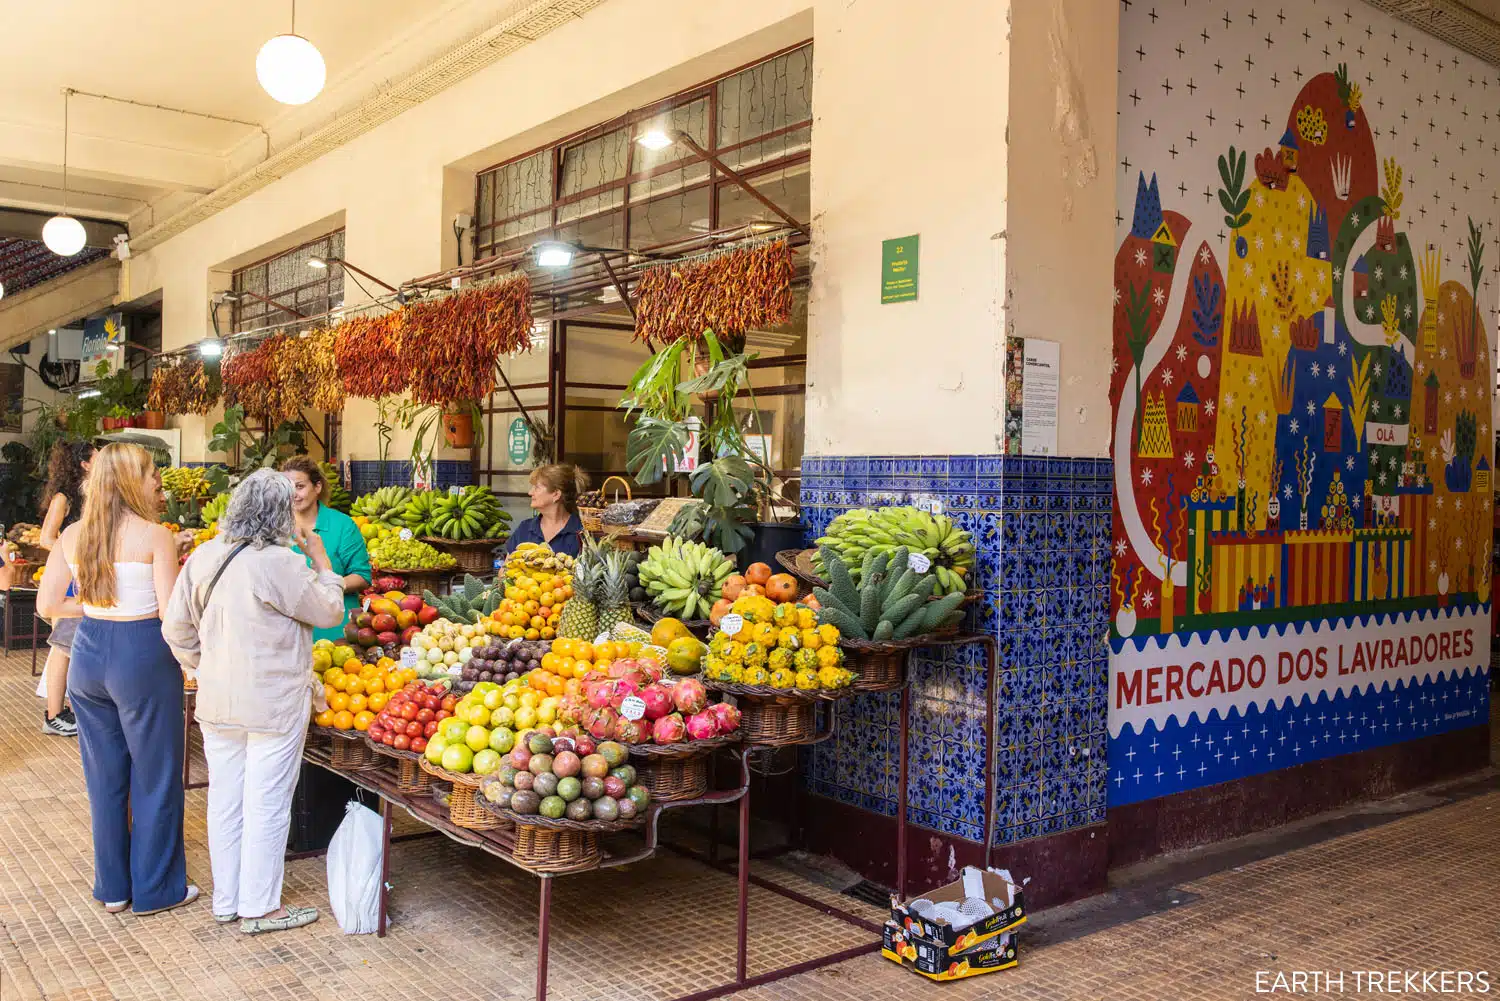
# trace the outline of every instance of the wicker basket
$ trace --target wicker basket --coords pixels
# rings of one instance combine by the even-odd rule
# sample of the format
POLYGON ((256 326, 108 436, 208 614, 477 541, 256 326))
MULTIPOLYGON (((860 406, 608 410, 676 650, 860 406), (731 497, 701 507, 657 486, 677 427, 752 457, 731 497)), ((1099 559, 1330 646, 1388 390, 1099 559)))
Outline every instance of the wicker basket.
POLYGON ((857 674, 852 687, 860 692, 881 692, 899 690, 905 683, 911 648, 903 646, 887 650, 867 649, 841 644, 845 651, 845 666, 857 674))
POLYGON ((477 575, 487 575, 494 571, 494 562, 493 549, 504 545, 506 539, 453 540, 436 537, 422 537, 421 541, 425 542, 441 552, 445 552, 454 557, 456 564, 455 570, 477 575))
POLYGON ((564 872, 596 866, 601 858, 598 835, 592 832, 518 825, 516 829, 513 857, 518 864, 537 872, 564 872))
POLYGON ((776 701, 741 698, 739 702, 742 715, 740 731, 747 743, 766 746, 788 746, 813 742, 817 735, 815 703, 808 701, 776 701))
POLYGON ((379 767, 382 763, 361 732, 323 728, 330 739, 330 765, 341 770, 366 770, 379 767))
POLYGON ((448 799, 451 823, 462 828, 479 831, 491 830, 501 827, 504 822, 500 817, 481 806, 476 796, 480 778, 471 774, 454 773, 433 765, 423 759, 417 763, 421 770, 435 778, 451 784, 452 792, 448 799))
POLYGON ((792 550, 777 551, 776 558, 781 567, 795 577, 805 592, 810 593, 814 587, 828 588, 828 582, 818 574, 812 558, 817 554, 815 549, 792 550))
POLYGON ((399 792, 410 794, 427 793, 432 787, 432 781, 428 773, 420 767, 423 755, 410 751, 402 751, 371 740, 366 735, 366 741, 377 755, 395 759, 396 767, 396 787, 399 792))
POLYGON ((644 785, 654 802, 669 802, 699 798, 708 792, 709 785, 709 756, 696 756, 685 758, 651 758, 641 760, 637 766, 637 776, 639 784, 644 785))
MULTIPOLYGON (((601 533, 605 530, 602 520, 603 507, 579 507, 578 513, 585 531, 592 533, 601 533)), ((599 491, 601 498, 611 482, 618 482, 623 490, 625 500, 632 500, 629 483, 620 476, 609 476, 601 485, 599 491)), ((615 501, 619 501, 619 490, 615 495, 615 501)))
POLYGON ((453 571, 452 569, 409 570, 383 567, 372 567, 373 572, 377 575, 393 575, 405 579, 404 591, 409 594, 420 594, 425 590, 432 590, 436 594, 453 571))

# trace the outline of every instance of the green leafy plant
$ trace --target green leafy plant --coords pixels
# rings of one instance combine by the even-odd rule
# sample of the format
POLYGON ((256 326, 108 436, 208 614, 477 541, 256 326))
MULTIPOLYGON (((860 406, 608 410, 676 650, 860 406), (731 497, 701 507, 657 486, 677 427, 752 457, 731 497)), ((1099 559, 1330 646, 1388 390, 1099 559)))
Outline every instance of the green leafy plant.
POLYGON ((773 502, 784 500, 775 489, 773 472, 758 452, 750 447, 733 401, 746 390, 757 434, 764 436, 749 379, 749 364, 756 356, 729 349, 712 331, 705 331, 701 341, 684 337, 656 353, 633 376, 619 405, 634 422, 627 441, 626 467, 639 484, 650 485, 677 474, 684 464, 695 427, 713 459, 691 472, 688 485, 706 506, 703 537, 725 553, 742 550, 752 536, 750 522, 770 515, 773 502), (684 380, 681 375, 684 362, 699 374, 684 380))
POLYGON ((109 408, 111 417, 127 417, 144 410, 150 383, 143 380, 137 381, 127 368, 110 373, 108 361, 100 361, 95 369, 96 379, 92 387, 98 390, 104 405, 109 408))
POLYGON ((1251 214, 1246 211, 1250 196, 1249 190, 1243 188, 1246 168, 1246 154, 1230 146, 1227 155, 1221 155, 1217 161, 1220 177, 1223 185, 1218 193, 1221 206, 1226 213, 1224 221, 1232 230, 1239 230, 1251 220, 1251 214))
MULTIPOLYGON (((231 474, 225 474, 225 480, 235 482, 257 469, 273 467, 285 458, 306 452, 305 436, 301 423, 284 422, 258 436, 246 422, 243 407, 236 405, 226 409, 222 420, 213 426, 207 448, 210 453, 221 453, 232 457, 237 448, 240 456, 239 467, 231 474)), ((227 488, 229 483, 218 484, 210 475, 216 493, 227 488)))
MULTIPOLYGON (((443 417, 451 413, 468 413, 471 417, 474 434, 473 447, 481 447, 484 442, 484 427, 483 414, 475 401, 460 401, 444 405, 434 404, 423 405, 406 398, 396 404, 392 415, 403 430, 416 430, 412 440, 410 459, 413 470, 426 469, 430 471, 434 453, 441 438, 443 417)), ((382 445, 388 455, 388 441, 382 445)))

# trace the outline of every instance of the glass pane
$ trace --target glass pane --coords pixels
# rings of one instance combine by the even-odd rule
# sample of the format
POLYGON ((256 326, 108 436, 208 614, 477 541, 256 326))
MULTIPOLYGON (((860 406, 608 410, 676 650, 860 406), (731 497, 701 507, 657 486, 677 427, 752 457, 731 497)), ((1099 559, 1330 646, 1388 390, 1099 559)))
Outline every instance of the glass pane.
POLYGON ((559 210, 559 224, 556 231, 558 239, 585 246, 613 248, 622 246, 624 238, 624 213, 617 209, 623 199, 623 189, 616 189, 587 199, 582 203, 565 206, 559 210), (587 212, 579 211, 586 203, 589 208, 587 212))
POLYGON ((551 233, 551 211, 545 211, 503 223, 491 230, 480 248, 487 256, 500 250, 529 245, 540 235, 551 233))
POLYGON ((562 150, 560 196, 564 197, 624 179, 631 140, 629 128, 622 128, 562 150))
MULTIPOLYGON (((671 169, 673 164, 697 156, 686 145, 678 143, 659 150, 651 150, 636 144, 634 170, 637 177, 649 172, 661 171, 631 185, 631 201, 642 201, 654 195, 678 190, 694 181, 709 177, 710 164, 701 160, 688 166, 671 169)), ((704 97, 672 109, 665 117, 642 122, 637 127, 639 133, 662 128, 686 133, 702 146, 708 146, 709 99, 704 97)))
MULTIPOLYGON (((805 46, 737 74, 719 83, 718 143, 720 148, 733 146, 801 122, 812 122, 812 46, 805 46)), ((807 130, 798 130, 756 145, 755 152, 737 151, 725 160, 732 166, 775 158, 808 148, 807 130)))
POLYGON ((650 355, 644 344, 632 341, 632 330, 585 326, 575 323, 567 323, 566 380, 570 384, 569 397, 571 403, 577 395, 579 403, 615 405, 623 394, 622 390, 585 390, 576 388, 575 384, 586 383, 623 387, 650 355))
MULTIPOLYGON (((810 218, 810 172, 808 163, 802 163, 749 178, 748 183, 795 219, 806 221, 810 218)), ((779 227, 785 225, 783 220, 734 182, 719 185, 719 225, 721 229, 728 229, 755 222, 765 222, 779 227)))
POLYGON ((706 233, 710 230, 709 188, 705 186, 684 194, 668 196, 631 207, 630 245, 633 250, 659 246, 706 233))
POLYGON ((623 471, 628 429, 623 413, 616 410, 600 411, 572 409, 575 401, 580 405, 597 405, 569 393, 570 407, 566 413, 565 424, 566 459, 587 471, 594 483, 601 483, 606 475, 623 471))
POLYGON ((494 173, 487 172, 479 175, 478 180, 478 187, 476 213, 478 227, 485 228, 481 234, 481 239, 486 239, 488 235, 487 228, 494 220, 493 208, 494 194, 494 173))
POLYGON ((506 219, 543 208, 551 204, 553 198, 552 155, 550 150, 544 150, 524 159, 499 168, 493 172, 495 187, 495 219, 506 219))

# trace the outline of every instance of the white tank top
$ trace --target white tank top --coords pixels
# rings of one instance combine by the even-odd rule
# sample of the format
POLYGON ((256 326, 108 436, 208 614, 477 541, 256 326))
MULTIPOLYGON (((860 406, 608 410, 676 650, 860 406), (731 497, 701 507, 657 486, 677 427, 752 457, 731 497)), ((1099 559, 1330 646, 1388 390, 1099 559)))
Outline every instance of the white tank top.
MULTIPOLYGON (((135 562, 115 562, 115 604, 110 607, 100 607, 86 603, 82 606, 86 617, 98 619, 135 619, 157 614, 159 609, 154 582, 153 564, 135 562)), ((76 580, 77 570, 76 564, 70 564, 76 580)))

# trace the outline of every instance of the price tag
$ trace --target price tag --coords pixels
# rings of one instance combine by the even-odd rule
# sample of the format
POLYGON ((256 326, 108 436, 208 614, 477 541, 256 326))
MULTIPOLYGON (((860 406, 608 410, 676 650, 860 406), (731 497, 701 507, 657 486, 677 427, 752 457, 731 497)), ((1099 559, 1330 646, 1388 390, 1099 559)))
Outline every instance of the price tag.
POLYGON ((406 647, 402 649, 400 657, 400 665, 402 669, 407 669, 416 667, 419 660, 419 652, 414 648, 410 647, 406 647))
POLYGON ((644 715, 646 706, 643 699, 638 696, 632 695, 622 700, 619 710, 620 717, 633 721, 641 719, 644 715))
POLYGON ((461 288, 461 278, 458 276, 453 276, 450 280, 450 289, 457 290, 461 288))
POLYGON ((908 568, 919 574, 927 573, 931 566, 931 561, 925 554, 919 553, 911 553, 908 562, 908 568))
POLYGON ((366 596, 363 602, 362 611, 368 614, 372 600, 371 596, 366 596))
POLYGON ((504 559, 497 557, 492 562, 492 568, 498 570, 504 566, 504 559))
POLYGON ((720 629, 725 635, 732 636, 736 635, 743 629, 744 621, 743 616, 735 612, 724 616, 721 620, 720 625, 720 629))
POLYGON ((399 533, 399 538, 403 541, 408 541, 413 538, 413 534, 410 528, 402 528, 399 533))
POLYGON ((456 485, 450 485, 447 489, 447 493, 451 496, 458 496, 461 492, 461 488, 456 485))

